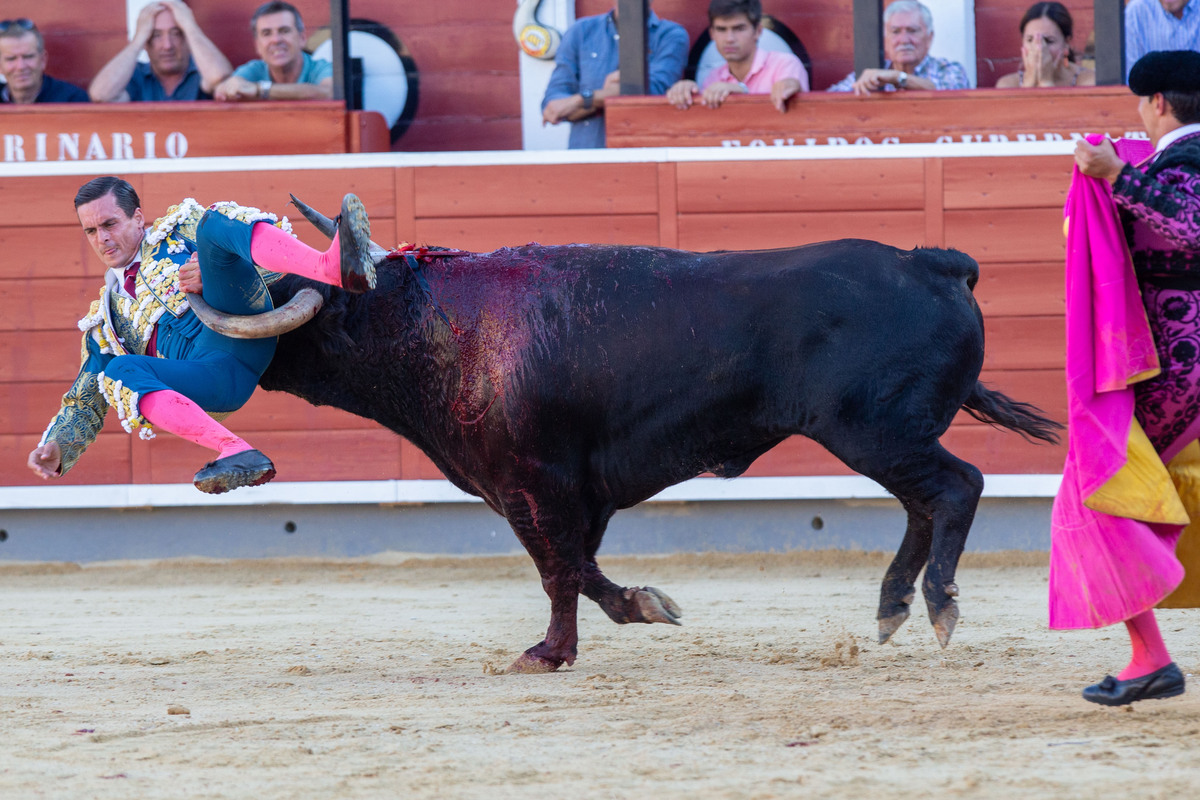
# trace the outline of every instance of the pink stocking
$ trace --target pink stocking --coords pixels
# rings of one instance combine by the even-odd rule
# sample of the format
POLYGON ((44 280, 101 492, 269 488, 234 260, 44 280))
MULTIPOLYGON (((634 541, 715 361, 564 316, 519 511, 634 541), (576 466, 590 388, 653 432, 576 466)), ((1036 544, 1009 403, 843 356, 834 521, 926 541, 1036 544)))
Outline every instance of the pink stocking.
POLYGON ((253 449, 249 444, 229 431, 206 413, 193 401, 173 390, 160 390, 145 394, 139 400, 139 412, 156 427, 214 451, 222 458, 253 449))
POLYGON ((298 275, 338 287, 342 287, 339 238, 336 232, 329 250, 323 252, 313 249, 282 230, 268 223, 254 224, 251 234, 251 256, 255 264, 272 271, 298 275))
POLYGON ((1153 610, 1148 610, 1125 621, 1130 636, 1133 653, 1131 663, 1117 676, 1118 680, 1126 680, 1141 677, 1167 665, 1171 659, 1161 635, 1153 610))

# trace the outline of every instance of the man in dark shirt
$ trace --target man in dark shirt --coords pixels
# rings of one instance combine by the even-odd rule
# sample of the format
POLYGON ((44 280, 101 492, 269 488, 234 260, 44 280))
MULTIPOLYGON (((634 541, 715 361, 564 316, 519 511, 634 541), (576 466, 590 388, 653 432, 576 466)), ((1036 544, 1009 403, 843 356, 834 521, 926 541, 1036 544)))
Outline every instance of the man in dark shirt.
POLYGON ((0 102, 17 104, 71 102, 87 102, 88 96, 83 90, 67 82, 55 79, 45 74, 47 59, 43 37, 31 20, 23 18, 0 21, 0 73, 7 83, 0 89, 0 102))
POLYGON ((179 0, 165 0, 147 5, 140 13, 132 40, 100 70, 90 84, 88 93, 94 102, 154 101, 211 99, 213 88, 232 71, 230 62, 200 28, 190 8, 179 0), (138 57, 144 48, 150 64, 138 62, 138 57))

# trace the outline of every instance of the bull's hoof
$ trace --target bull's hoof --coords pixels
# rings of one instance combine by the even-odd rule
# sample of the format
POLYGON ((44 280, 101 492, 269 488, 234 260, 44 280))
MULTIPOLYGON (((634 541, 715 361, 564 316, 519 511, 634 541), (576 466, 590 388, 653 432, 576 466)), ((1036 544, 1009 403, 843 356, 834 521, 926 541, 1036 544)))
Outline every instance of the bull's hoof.
POLYGON ((878 640, 880 644, 884 644, 888 642, 892 636, 910 616, 910 611, 908 606, 904 605, 901 610, 894 614, 887 617, 880 617, 878 621, 878 640))
POLYGON ((884 586, 884 594, 877 617, 879 624, 879 644, 885 644, 910 616, 910 607, 915 598, 915 589, 910 586, 906 594, 897 601, 888 602, 888 587, 884 586))
POLYGON ((370 229, 366 210, 358 197, 347 193, 343 199, 342 210, 337 221, 340 250, 342 289, 352 293, 363 293, 376 287, 376 271, 370 245, 370 229))
POLYGON ((676 625, 682 625, 679 619, 682 615, 682 610, 673 600, 660 590, 653 587, 632 587, 624 590, 624 595, 626 600, 633 603, 640 618, 631 620, 647 623, 666 623, 676 625))
POLYGON ((556 671, 562 662, 556 662, 525 652, 505 670, 506 673, 533 674, 542 674, 556 671))
POLYGON ((937 638, 942 648, 947 647, 956 626, 959 616, 959 610, 956 602, 952 599, 947 601, 941 609, 936 612, 931 606, 930 617, 937 638))

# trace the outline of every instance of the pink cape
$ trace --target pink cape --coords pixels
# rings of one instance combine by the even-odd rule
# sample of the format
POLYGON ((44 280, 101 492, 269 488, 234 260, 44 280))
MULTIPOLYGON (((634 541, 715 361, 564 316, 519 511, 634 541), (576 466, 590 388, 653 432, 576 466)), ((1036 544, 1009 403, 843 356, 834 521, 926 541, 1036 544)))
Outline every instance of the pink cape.
MULTIPOLYGON (((1068 450, 1061 487, 1053 505, 1049 592, 1049 626, 1054 629, 1100 627, 1123 621, 1154 607, 1183 580, 1183 568, 1173 553, 1183 527, 1097 512, 1084 503, 1126 465, 1135 402, 1132 383, 1158 370, 1158 358, 1109 183, 1082 175, 1076 167, 1066 202, 1068 222, 1066 266, 1066 377, 1069 421, 1068 450)), ((1149 141, 1121 140, 1116 143, 1122 159, 1136 163, 1149 153, 1149 141)))

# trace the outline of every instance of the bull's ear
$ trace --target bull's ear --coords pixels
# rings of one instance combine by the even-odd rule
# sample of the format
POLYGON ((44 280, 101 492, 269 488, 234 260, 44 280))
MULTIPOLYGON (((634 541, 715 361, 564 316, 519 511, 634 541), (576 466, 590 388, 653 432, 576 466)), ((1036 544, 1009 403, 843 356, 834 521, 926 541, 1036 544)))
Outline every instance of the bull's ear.
POLYGON ((327 237, 332 240, 337 228, 336 223, 331 219, 323 215, 300 200, 293 195, 290 195, 292 204, 295 205, 302 215, 322 233, 327 237))

